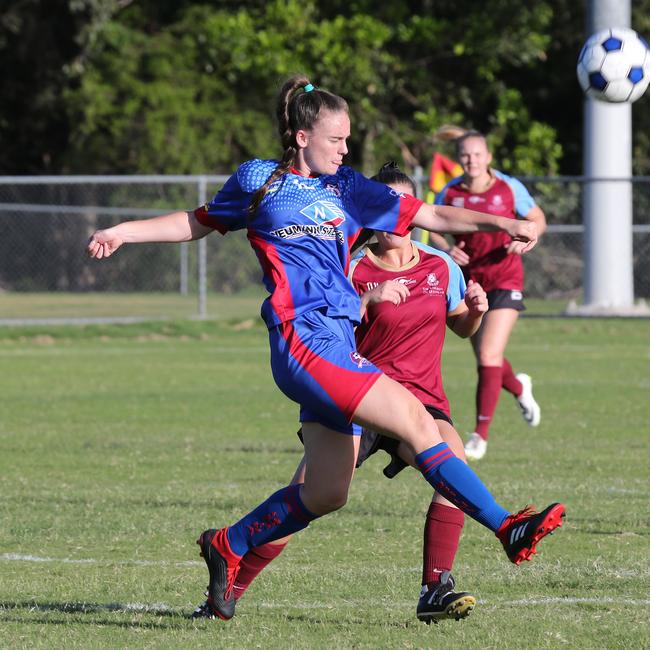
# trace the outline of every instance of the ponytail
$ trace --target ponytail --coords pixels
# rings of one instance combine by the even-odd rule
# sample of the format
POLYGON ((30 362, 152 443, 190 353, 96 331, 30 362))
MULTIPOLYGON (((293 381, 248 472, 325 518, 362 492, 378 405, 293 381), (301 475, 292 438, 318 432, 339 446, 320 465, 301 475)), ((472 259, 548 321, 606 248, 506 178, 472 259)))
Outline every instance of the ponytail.
POLYGON ((479 138, 485 141, 487 149, 489 149, 486 136, 482 133, 476 130, 463 128, 455 125, 445 124, 438 128, 438 129, 434 134, 434 139, 445 142, 451 141, 455 144, 456 151, 457 156, 464 141, 470 138, 479 138))

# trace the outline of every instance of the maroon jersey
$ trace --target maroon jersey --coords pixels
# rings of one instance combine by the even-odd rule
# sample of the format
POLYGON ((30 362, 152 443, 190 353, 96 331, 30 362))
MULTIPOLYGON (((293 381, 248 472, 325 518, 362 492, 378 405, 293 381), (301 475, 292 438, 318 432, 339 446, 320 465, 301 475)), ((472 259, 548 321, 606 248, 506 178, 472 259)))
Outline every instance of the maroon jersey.
MULTIPOLYGON (((456 243, 465 242, 464 250, 470 257, 470 263, 463 268, 466 277, 480 283, 486 292, 499 289, 524 291, 524 272, 521 256, 515 254, 507 255, 507 248, 512 240, 507 233, 500 231, 474 233, 454 236, 456 243)), ((532 198, 523 185, 516 179, 495 171, 496 181, 489 189, 482 193, 471 193, 462 181, 462 177, 452 180, 436 198, 436 203, 462 207, 476 211, 514 219, 520 216, 525 216, 535 204, 532 198)))
POLYGON ((464 298, 465 284, 460 268, 447 254, 413 241, 414 256, 411 262, 400 268, 391 267, 383 263, 366 248, 354 258, 350 272, 350 278, 355 289, 360 295, 389 279, 400 282, 408 287, 410 295, 401 305, 385 302, 369 305, 360 325, 356 329, 357 350, 390 377, 402 384, 426 405, 436 407, 449 416, 449 404, 443 388, 440 364, 448 311, 453 311, 464 298))

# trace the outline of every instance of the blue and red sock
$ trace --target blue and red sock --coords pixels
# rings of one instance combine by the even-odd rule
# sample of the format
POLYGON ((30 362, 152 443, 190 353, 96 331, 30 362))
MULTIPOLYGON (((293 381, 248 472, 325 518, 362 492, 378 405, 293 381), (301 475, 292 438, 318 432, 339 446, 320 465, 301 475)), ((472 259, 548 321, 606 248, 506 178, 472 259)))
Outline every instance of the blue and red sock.
POLYGON ((509 513, 497 503, 491 494, 473 470, 455 455, 445 442, 442 442, 416 455, 415 460, 417 465, 424 477, 434 489, 468 515, 493 531, 497 531, 509 513))
POLYGON ((300 497, 300 489, 303 484, 294 484, 281 489, 272 495, 265 501, 235 524, 228 527, 227 535, 232 551, 239 556, 245 555, 250 549, 287 536, 299 531, 308 526, 310 522, 319 516, 309 511, 305 506, 300 497))

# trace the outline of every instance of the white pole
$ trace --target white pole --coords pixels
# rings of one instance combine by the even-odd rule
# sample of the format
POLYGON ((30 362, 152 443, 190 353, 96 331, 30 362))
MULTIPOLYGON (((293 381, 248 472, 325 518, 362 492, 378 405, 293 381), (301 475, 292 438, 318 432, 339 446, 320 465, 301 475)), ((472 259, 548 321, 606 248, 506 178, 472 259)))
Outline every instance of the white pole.
MULTIPOLYGON (((589 315, 622 315, 635 313, 633 285, 632 224, 632 146, 631 103, 611 104, 586 97, 584 105, 584 156, 583 165, 586 178, 583 194, 583 222, 585 226, 585 242, 584 305, 571 307, 569 311, 589 315)), ((631 17, 630 0, 589 0, 587 34, 611 27, 630 27, 631 17)))

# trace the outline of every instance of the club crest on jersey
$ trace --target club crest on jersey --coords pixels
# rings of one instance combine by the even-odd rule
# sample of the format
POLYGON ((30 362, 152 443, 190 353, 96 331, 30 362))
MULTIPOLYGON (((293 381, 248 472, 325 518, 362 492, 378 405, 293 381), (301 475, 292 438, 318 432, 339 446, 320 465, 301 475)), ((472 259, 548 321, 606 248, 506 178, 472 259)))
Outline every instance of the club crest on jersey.
POLYGON ((440 285, 440 281, 434 272, 427 274, 426 285, 422 289, 424 294, 433 295, 444 295, 444 290, 440 285))
POLYGON ((339 206, 332 202, 327 200, 318 200, 299 211, 320 226, 330 226, 337 227, 345 221, 345 215, 339 206))
POLYGON ((361 355, 356 351, 352 351, 354 352, 350 352, 350 358, 353 363, 359 368, 371 365, 371 362, 361 355))
POLYGON ((498 193, 492 197, 489 207, 494 213, 499 212, 504 210, 506 206, 505 205, 502 197, 498 193))

